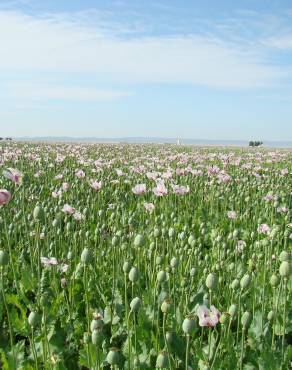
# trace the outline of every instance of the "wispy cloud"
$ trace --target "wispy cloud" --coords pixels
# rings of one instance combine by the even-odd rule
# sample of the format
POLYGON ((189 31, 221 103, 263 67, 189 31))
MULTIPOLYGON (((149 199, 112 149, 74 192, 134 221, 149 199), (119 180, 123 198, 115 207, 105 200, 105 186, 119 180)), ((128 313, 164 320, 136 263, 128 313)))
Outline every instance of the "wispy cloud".
MULTIPOLYGON (((114 99, 128 96, 132 93, 122 88, 113 89, 112 86, 158 83, 189 84, 228 89, 237 89, 256 88, 280 84, 287 76, 291 76, 291 67, 284 68, 268 62, 265 56, 265 44, 261 41, 256 47, 248 42, 237 44, 234 38, 223 38, 214 33, 181 35, 183 34, 149 36, 145 35, 126 37, 119 37, 119 32, 124 34, 120 24, 118 28, 112 22, 106 23, 103 18, 99 21, 98 12, 93 14, 88 12, 29 15, 19 11, 0 11, 0 77, 6 73, 13 73, 15 77, 13 81, 6 81, 4 88, 8 93, 18 97, 79 100, 114 99), (58 73, 62 76, 70 76, 71 82, 70 87, 61 81, 49 84, 38 77, 58 73), (15 78, 29 73, 31 77, 29 88, 22 84, 15 85, 15 78), (94 81, 96 88, 89 86, 79 86, 77 81, 82 77, 94 81), (98 88, 110 85, 110 89, 98 88)), ((231 22, 227 22, 226 26, 230 33, 231 22)), ((285 46, 290 45, 287 39, 285 46)))

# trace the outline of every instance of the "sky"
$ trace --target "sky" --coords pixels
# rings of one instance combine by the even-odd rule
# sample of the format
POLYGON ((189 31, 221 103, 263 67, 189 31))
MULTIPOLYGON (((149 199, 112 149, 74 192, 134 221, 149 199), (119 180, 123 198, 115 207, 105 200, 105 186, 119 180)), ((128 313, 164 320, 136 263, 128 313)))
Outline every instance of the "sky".
POLYGON ((232 140, 292 140, 292 1, 285 0, 103 0, 0 0, 0 136, 22 137, 27 136, 118 137, 132 136, 232 140))

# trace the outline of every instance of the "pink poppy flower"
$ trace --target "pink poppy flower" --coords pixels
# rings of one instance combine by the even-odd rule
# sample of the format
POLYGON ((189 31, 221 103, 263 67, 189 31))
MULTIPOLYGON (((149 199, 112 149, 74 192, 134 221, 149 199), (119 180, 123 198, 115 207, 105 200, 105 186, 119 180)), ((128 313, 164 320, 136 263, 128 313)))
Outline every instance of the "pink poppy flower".
POLYGON ((10 180, 16 184, 21 184, 23 176, 23 175, 19 170, 12 168, 7 168, 7 170, 3 171, 3 175, 8 179, 10 180))
POLYGON ((136 186, 132 188, 132 192, 137 195, 140 195, 145 193, 146 191, 146 185, 144 184, 137 184, 136 186))
POLYGON ((258 232, 262 234, 268 234, 270 231, 270 227, 266 224, 261 224, 258 228, 258 232))
POLYGON ((217 309, 213 306, 210 307, 210 311, 205 305, 200 305, 197 310, 197 315, 199 319, 199 325, 202 327, 215 327, 219 321, 221 314, 217 309))
POLYGON ((102 186, 102 182, 101 181, 99 182, 95 180, 91 180, 90 183, 91 188, 97 191, 99 191, 100 190, 102 186))
POLYGON ((57 198, 61 196, 62 192, 60 190, 56 192, 57 191, 54 191, 52 192, 52 196, 53 198, 57 198))
POLYGON ((158 180, 157 185, 153 190, 153 192, 155 195, 160 197, 166 195, 168 192, 166 187, 163 181, 159 181, 158 180))
POLYGON ((144 205, 145 209, 149 212, 152 212, 155 208, 154 204, 152 203, 146 203, 145 201, 144 205))
POLYGON ((41 262, 44 266, 48 267, 49 266, 53 266, 58 265, 58 262, 56 258, 54 257, 49 258, 45 257, 41 257, 41 262))
POLYGON ((173 188, 173 192, 177 195, 184 195, 188 193, 189 193, 189 188, 188 186, 180 185, 182 186, 178 185, 173 185, 172 188, 173 188))
POLYGON ((237 217, 237 213, 234 211, 228 211, 227 213, 227 217, 232 220, 235 220, 237 217))
POLYGON ((68 191, 70 187, 70 184, 66 182, 65 181, 62 185, 63 192, 64 191, 68 191))
POLYGON ((85 176, 85 172, 82 170, 80 169, 75 171, 75 176, 78 178, 84 178, 85 176))
POLYGON ((63 207, 62 211, 66 214, 71 215, 72 215, 76 212, 75 208, 74 208, 71 206, 67 204, 66 203, 63 207))
POLYGON ((8 204, 11 199, 11 194, 8 190, 4 189, 0 189, 0 206, 7 204, 8 204))

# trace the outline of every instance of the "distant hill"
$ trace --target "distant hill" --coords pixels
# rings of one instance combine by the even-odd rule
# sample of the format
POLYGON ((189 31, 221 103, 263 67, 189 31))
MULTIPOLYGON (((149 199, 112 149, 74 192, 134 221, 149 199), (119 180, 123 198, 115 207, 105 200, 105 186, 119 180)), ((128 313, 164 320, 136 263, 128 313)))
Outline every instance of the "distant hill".
MULTIPOLYGON (((48 136, 44 137, 24 137, 14 138, 14 140, 19 141, 35 141, 58 142, 69 142, 110 143, 168 143, 177 144, 177 138, 153 137, 127 137, 109 138, 87 137, 71 137, 63 136, 61 137, 48 136)), ((250 144, 248 140, 216 140, 184 138, 180 138, 180 144, 190 145, 223 146, 227 146, 246 147, 250 144)), ((264 141, 264 147, 281 148, 292 148, 292 141, 264 141)))

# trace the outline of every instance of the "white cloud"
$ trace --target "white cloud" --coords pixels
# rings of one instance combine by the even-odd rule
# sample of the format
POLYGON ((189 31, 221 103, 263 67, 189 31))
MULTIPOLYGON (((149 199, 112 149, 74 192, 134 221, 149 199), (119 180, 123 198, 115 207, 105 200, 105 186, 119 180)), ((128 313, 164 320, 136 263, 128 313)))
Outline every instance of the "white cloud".
MULTIPOLYGON (((36 17, 13 11, 0 11, 0 77, 6 73, 12 73, 16 75, 31 74, 31 83, 40 83, 36 75, 58 74, 70 75, 73 80, 81 76, 92 79, 99 86, 120 84, 169 83, 191 84, 223 88, 255 88, 278 83, 288 72, 275 66, 266 64, 259 51, 252 48, 243 50, 238 46, 209 36, 197 35, 165 37, 161 36, 121 38, 115 33, 97 25, 86 21, 91 16, 87 13, 46 14, 36 17)), ((42 96, 75 99, 94 99, 100 97, 119 97, 129 95, 129 92, 94 90, 90 88, 80 88, 77 83, 72 87, 65 87, 61 82, 54 87, 33 85, 32 91, 26 90, 26 96, 42 96)), ((14 93, 23 96, 25 90, 19 86, 14 93)), ((12 90, 13 86, 8 81, 8 89, 12 90)))
POLYGON ((64 86, 48 84, 44 83, 40 84, 17 82, 8 82, 6 89, 6 97, 31 99, 36 100, 63 100, 82 101, 113 100, 132 95, 133 93, 129 91, 107 90, 102 90, 94 88, 74 86, 64 86))

